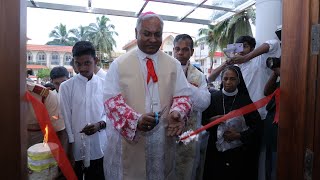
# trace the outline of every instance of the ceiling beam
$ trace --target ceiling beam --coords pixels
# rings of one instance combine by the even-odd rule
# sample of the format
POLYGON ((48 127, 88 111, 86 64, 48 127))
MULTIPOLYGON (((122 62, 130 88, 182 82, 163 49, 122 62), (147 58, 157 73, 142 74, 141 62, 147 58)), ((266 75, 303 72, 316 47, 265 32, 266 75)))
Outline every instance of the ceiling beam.
MULTIPOLYGON (((187 6, 191 6, 193 7, 197 5, 198 4, 188 2, 172 0, 147 0, 145 1, 150 1, 155 2, 171 4, 187 6)), ((220 10, 230 12, 237 12, 235 11, 234 10, 230 8, 220 7, 221 6, 207 5, 203 4, 199 7, 201 8, 217 10, 220 10)))
POLYGON ((214 22, 210 23, 213 25, 218 24, 218 23, 223 21, 231 17, 236 14, 237 14, 254 5, 256 1, 254 0, 250 0, 242 4, 234 9, 235 11, 236 9, 237 13, 229 12, 218 18, 212 21, 214 22))
POLYGON ((143 6, 142 6, 140 10, 137 14, 136 17, 139 17, 142 12, 148 3, 150 1, 147 0, 146 1, 143 6))
MULTIPOLYGON (((37 7, 35 7, 29 0, 27 3, 27 7, 33 8, 37 8, 53 10, 57 10, 75 12, 88 13, 95 14, 99 14, 115 16, 130 17, 135 18, 137 17, 135 12, 118 10, 107 9, 97 8, 92 8, 90 9, 86 7, 82 6, 67 5, 50 3, 38 2, 37 3, 37 7)), ((190 18, 185 18, 182 22, 207 25, 211 24, 211 21, 207 20, 190 18)), ((173 21, 177 22, 179 18, 176 16, 171 16, 158 14, 161 16, 164 21, 173 21)))
POLYGON ((178 20, 180 22, 188 16, 193 12, 200 6, 206 2, 208 0, 202 0, 202 2, 193 7, 193 8, 178 20))

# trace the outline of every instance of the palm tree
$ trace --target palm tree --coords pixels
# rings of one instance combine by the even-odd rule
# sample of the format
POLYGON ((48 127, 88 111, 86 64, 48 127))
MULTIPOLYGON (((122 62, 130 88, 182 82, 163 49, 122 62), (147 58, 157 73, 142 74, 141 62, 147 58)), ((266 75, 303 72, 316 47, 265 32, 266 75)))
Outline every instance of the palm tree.
POLYGON ((51 31, 49 35, 50 38, 54 38, 53 40, 46 43, 48 45, 57 45, 68 46, 73 45, 70 39, 69 34, 71 32, 67 31, 66 25, 64 25, 60 23, 60 25, 55 27, 54 30, 51 31))
POLYGON ((73 36, 70 37, 70 40, 74 43, 78 42, 79 41, 84 41, 89 40, 89 35, 88 26, 84 26, 80 25, 77 30, 76 28, 70 30, 70 32, 73 36))
POLYGON ((215 25, 209 25, 208 28, 203 28, 199 29, 198 34, 200 38, 196 41, 197 44, 202 43, 206 44, 209 46, 210 52, 214 52, 217 50, 227 46, 227 44, 234 43, 237 38, 243 35, 248 35, 252 36, 252 32, 250 23, 250 19, 254 25, 255 21, 255 11, 251 8, 245 10, 240 13, 235 15, 228 19, 215 25))
POLYGON ((96 18, 96 23, 90 23, 88 27, 89 37, 98 52, 98 57, 101 59, 105 58, 105 54, 110 58, 111 58, 111 54, 113 50, 113 47, 116 46, 116 42, 113 37, 114 35, 118 35, 118 34, 115 30, 114 32, 115 26, 112 24, 110 24, 110 19, 107 17, 103 15, 101 18, 99 17, 96 18))
MULTIPOLYGON (((207 44, 209 48, 209 53, 212 54, 216 51, 221 49, 227 46, 227 44, 234 43, 238 37, 242 36, 243 35, 248 35, 252 36, 252 32, 250 23, 250 19, 254 25, 255 23, 255 12, 253 8, 248 8, 240 13, 235 15, 230 18, 215 25, 209 25, 208 28, 203 28, 199 29, 198 34, 200 38, 196 41, 196 45, 199 44, 207 44)), ((212 69, 213 63, 213 56, 210 56, 210 61, 211 61, 210 65, 210 69, 212 69)))

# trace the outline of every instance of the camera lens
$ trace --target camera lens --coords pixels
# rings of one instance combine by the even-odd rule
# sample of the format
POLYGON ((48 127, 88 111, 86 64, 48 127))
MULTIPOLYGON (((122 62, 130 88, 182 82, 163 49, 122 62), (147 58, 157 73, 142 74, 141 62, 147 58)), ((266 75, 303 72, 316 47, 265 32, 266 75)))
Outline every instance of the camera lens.
POLYGON ((268 68, 272 69, 275 68, 279 68, 281 63, 281 58, 270 57, 268 58, 267 59, 266 64, 268 68))

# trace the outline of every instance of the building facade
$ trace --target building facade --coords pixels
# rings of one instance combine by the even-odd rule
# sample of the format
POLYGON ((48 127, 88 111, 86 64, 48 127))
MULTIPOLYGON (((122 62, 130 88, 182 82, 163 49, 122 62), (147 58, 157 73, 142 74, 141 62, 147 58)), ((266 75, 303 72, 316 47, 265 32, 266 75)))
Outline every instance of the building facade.
POLYGON ((27 44, 27 69, 32 69, 36 75, 39 69, 44 69, 48 68, 51 69, 54 67, 58 66, 62 66, 66 67, 72 77, 74 71, 73 70, 72 66, 70 66, 70 62, 72 59, 72 46, 64 46, 42 45, 37 45, 27 44))
POLYGON ((201 44, 196 47, 195 46, 194 55, 195 64, 202 69, 203 73, 208 77, 208 75, 212 72, 210 71, 221 65, 226 59, 223 52, 216 51, 216 52, 210 54, 209 48, 208 46, 204 44, 201 44))

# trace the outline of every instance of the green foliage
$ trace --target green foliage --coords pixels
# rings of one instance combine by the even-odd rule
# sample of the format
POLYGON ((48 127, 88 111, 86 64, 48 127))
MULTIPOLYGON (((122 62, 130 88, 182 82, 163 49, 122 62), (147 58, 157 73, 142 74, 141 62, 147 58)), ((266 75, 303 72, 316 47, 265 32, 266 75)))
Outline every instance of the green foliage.
POLYGON ((116 42, 113 37, 119 34, 115 30, 115 26, 109 22, 111 22, 109 18, 104 15, 96 18, 96 23, 90 23, 89 26, 80 26, 77 28, 67 30, 66 25, 61 24, 53 29, 49 35, 50 38, 54 38, 53 40, 46 43, 48 45, 62 45, 73 46, 76 42, 80 41, 84 41, 84 40, 92 42, 95 47, 97 51, 98 58, 102 60, 110 60, 113 51, 113 47, 116 47, 116 42))
POLYGON ((70 33, 71 32, 67 31, 66 25, 64 25, 60 23, 61 24, 57 26, 50 32, 49 37, 52 38, 53 38, 53 40, 46 43, 48 45, 56 45, 65 46, 69 46, 73 45, 72 40, 70 38, 70 33))
POLYGON ((38 69, 37 77, 43 79, 49 79, 50 75, 50 69, 40 69, 39 71, 38 69))
POLYGON ((68 32, 70 32, 72 36, 70 38, 73 43, 74 44, 79 41, 85 41, 89 40, 89 35, 88 26, 79 26, 78 29, 72 29, 68 32))
POLYGON ((89 34, 89 38, 96 48, 97 52, 98 50, 99 59, 107 58, 103 56, 105 55, 103 54, 107 54, 108 58, 111 58, 111 54, 113 50, 113 47, 116 46, 116 42, 113 37, 114 35, 118 35, 118 34, 115 30, 114 32, 115 26, 112 24, 110 24, 110 19, 105 16, 100 17, 102 18, 98 17, 96 19, 96 23, 91 23, 88 28, 89 34))
POLYGON ((197 44, 203 43, 208 45, 211 53, 212 53, 227 46, 227 44, 234 43, 237 38, 243 35, 248 35, 252 36, 252 32, 250 23, 250 19, 255 25, 255 11, 251 8, 249 8, 240 13, 235 15, 228 19, 215 25, 209 25, 208 28, 203 28, 199 29, 198 34, 200 38, 196 41, 196 45, 197 44))

